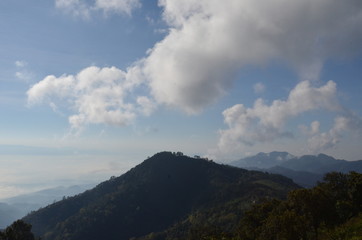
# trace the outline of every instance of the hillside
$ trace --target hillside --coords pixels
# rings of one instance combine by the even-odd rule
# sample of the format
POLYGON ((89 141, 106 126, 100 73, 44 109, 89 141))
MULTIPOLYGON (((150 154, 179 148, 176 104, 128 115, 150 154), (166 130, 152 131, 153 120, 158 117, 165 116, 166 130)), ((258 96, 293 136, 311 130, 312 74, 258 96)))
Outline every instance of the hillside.
POLYGON ((178 223, 163 232, 152 233, 136 240, 198 240, 202 239, 209 240, 279 240, 293 240, 297 239, 304 240, 360 240, 362 235, 362 174, 351 172, 347 174, 333 172, 325 175, 322 181, 315 187, 308 189, 297 189, 289 192, 287 198, 283 200, 275 199, 266 199, 262 202, 257 204, 253 204, 243 215, 234 228, 227 231, 219 225, 210 225, 210 219, 217 215, 229 221, 231 212, 224 212, 214 208, 210 211, 197 212, 184 221, 178 223))
POLYGON ((281 174, 292 179, 298 184, 304 187, 312 187, 319 181, 321 181, 324 175, 329 172, 338 172, 347 173, 351 171, 362 173, 362 160, 356 161, 352 161, 340 160, 324 154, 315 155, 305 155, 298 157, 292 155, 286 152, 273 152, 269 153, 259 153, 254 156, 250 156, 230 163, 230 165, 248 169, 264 171, 272 173, 281 174))
POLYGON ((69 240, 128 239, 132 237, 140 237, 150 233, 163 231, 175 223, 187 218, 198 211, 207 212, 207 209, 220 208, 227 206, 231 207, 232 211, 238 216, 253 203, 264 197, 274 197, 283 198, 291 190, 299 187, 290 180, 282 176, 253 171, 249 171, 229 166, 217 164, 213 162, 198 158, 192 158, 167 152, 163 152, 155 155, 121 176, 102 183, 93 189, 76 196, 58 202, 32 213, 23 219, 33 225, 33 232, 45 240, 69 240))

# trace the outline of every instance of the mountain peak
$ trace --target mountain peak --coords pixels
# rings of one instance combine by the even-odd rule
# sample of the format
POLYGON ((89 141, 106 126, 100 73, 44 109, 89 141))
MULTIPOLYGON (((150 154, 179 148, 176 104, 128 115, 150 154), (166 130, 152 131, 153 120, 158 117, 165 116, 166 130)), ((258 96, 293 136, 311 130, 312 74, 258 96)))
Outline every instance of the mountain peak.
POLYGON ((221 208, 231 203, 240 206, 247 206, 252 202, 265 197, 285 197, 287 192, 299 187, 289 179, 281 176, 246 170, 219 164, 197 157, 193 158, 185 155, 180 152, 160 152, 151 157, 121 176, 102 183, 93 189, 77 196, 60 201, 27 216, 24 220, 33 225, 33 232, 45 239, 70 239, 85 240, 106 239, 110 240, 127 239, 144 235, 153 232, 161 231, 178 221, 182 220, 194 211, 200 210, 209 207, 217 207, 221 208))
POLYGON ((254 156, 250 156, 231 163, 231 165, 232 165, 244 168, 269 168, 277 165, 281 163, 289 160, 295 157, 291 154, 287 152, 283 152, 273 151, 274 152, 267 153, 261 152, 257 154, 254 156))

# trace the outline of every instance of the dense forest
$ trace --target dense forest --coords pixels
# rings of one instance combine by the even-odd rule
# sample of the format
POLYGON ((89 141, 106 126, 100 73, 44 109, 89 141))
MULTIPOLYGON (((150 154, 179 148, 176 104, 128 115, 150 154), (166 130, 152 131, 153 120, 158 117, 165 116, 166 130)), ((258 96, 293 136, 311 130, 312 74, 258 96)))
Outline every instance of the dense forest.
POLYGON ((246 212, 239 225, 238 231, 233 239, 255 240, 292 239, 315 240, 339 239, 352 240, 362 239, 362 174, 351 172, 348 174, 333 172, 325 175, 324 180, 315 187, 311 189, 302 189, 291 191, 286 200, 272 200, 253 206, 252 209, 246 212))
POLYGON ((323 240, 362 240, 362 174, 351 172, 348 174, 333 172, 325 175, 324 180, 315 187, 311 189, 298 189, 290 192, 286 200, 274 199, 266 199, 262 202, 254 205, 247 211, 243 215, 237 225, 233 226, 213 225, 209 223, 217 220, 203 218, 208 217, 228 218, 233 213, 233 209, 224 212, 220 215, 215 213, 199 217, 197 215, 191 215, 188 220, 187 228, 184 228, 185 222, 177 224, 171 228, 161 233, 154 233, 139 239, 146 240, 168 240, 185 239, 196 240, 200 239, 211 240, 323 240))

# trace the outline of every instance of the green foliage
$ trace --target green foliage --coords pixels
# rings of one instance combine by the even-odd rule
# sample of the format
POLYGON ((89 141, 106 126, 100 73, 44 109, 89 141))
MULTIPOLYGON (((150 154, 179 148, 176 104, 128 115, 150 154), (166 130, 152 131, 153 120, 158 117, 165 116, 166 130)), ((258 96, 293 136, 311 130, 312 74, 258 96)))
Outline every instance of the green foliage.
MULTIPOLYGON (((254 204, 246 211, 242 214, 243 211, 238 211, 237 205, 232 205, 216 208, 217 207, 201 210, 189 216, 187 220, 174 226, 161 234, 154 235, 155 238, 149 235, 145 238, 139 238, 143 240, 170 240, 193 239, 213 239, 236 240, 346 240, 362 240, 362 221, 361 200, 362 174, 351 172, 347 174, 333 172, 327 174, 322 182, 312 189, 299 189, 289 192, 288 196, 285 200, 269 199, 265 199, 260 203, 254 204), (225 218, 225 222, 221 221, 225 218), (235 219, 242 219, 238 221, 235 219)), ((257 180, 259 183, 264 181, 257 180)))
POLYGON ((305 240, 326 239, 339 240, 358 239, 362 232, 361 215, 361 201, 362 174, 352 172, 348 174, 337 173, 333 172, 326 175, 323 182, 312 189, 300 189, 292 191, 288 194, 287 200, 283 201, 268 201, 253 207, 251 210, 246 213, 240 223, 240 231, 234 235, 246 240, 250 239, 276 240, 301 239, 305 240), (352 217, 356 218, 353 226, 348 222, 352 217))

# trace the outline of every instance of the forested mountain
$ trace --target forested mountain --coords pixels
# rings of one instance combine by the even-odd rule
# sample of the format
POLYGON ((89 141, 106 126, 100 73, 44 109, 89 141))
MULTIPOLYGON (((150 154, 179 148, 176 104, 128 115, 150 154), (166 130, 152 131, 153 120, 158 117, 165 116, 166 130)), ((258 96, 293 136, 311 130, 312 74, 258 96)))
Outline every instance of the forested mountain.
POLYGON ((253 204, 250 209, 246 211, 236 224, 232 222, 229 217, 233 210, 227 211, 221 211, 217 208, 204 210, 191 215, 184 221, 178 223, 163 232, 152 233, 136 240, 198 240, 202 239, 207 240, 362 240, 362 174, 351 172, 347 174, 333 172, 325 175, 324 179, 316 187, 309 189, 296 189, 288 193, 288 198, 283 200, 277 199, 266 199, 261 203, 253 204), (228 229, 219 225, 211 225, 209 219, 216 215, 220 218, 228 219, 228 223, 234 227, 228 229))
POLYGON ((315 185, 317 181, 321 181, 324 175, 329 172, 338 172, 347 173, 351 171, 362 173, 362 160, 356 161, 339 160, 324 154, 320 154, 316 156, 312 155, 305 155, 298 157, 296 157, 286 152, 272 152, 270 153, 260 153, 254 156, 247 157, 230 163, 230 165, 248 169, 258 170, 273 173, 281 174, 290 178, 303 187, 311 187, 315 185))
POLYGON ((32 213, 23 219, 33 226, 33 233, 45 240, 70 240, 129 239, 133 237, 139 237, 166 230, 176 223, 182 223, 178 226, 187 228, 192 218, 206 217, 222 228, 226 231, 238 222, 243 212, 253 204, 264 198, 284 198, 289 191, 300 187, 289 179, 279 175, 269 174, 256 171, 249 171, 225 165, 221 165, 201 158, 193 158, 184 156, 180 153, 163 152, 155 155, 121 176, 112 178, 108 181, 102 183, 93 189, 53 204, 32 213))

